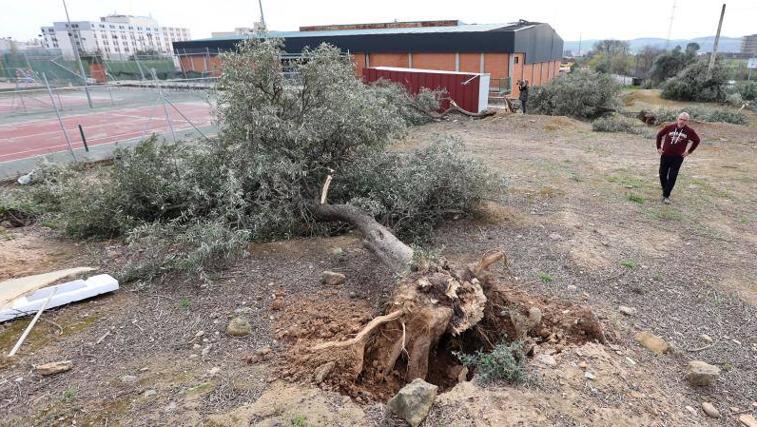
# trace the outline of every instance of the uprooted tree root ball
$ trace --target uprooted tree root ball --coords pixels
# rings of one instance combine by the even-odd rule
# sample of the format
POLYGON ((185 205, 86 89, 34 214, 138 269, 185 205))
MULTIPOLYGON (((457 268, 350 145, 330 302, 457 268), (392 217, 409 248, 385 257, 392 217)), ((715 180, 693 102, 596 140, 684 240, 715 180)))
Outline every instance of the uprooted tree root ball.
POLYGON ((321 370, 318 380, 324 388, 336 390, 365 400, 386 399, 415 378, 423 378, 445 389, 455 385, 458 381, 471 378, 453 352, 489 351, 503 338, 522 341, 527 353, 534 345, 544 342, 558 344, 580 344, 593 340, 604 342, 602 327, 588 308, 545 298, 535 298, 522 291, 497 283, 487 271, 492 264, 504 260, 504 253, 497 251, 484 256, 481 261, 461 269, 455 269, 442 260, 411 273, 397 284, 382 315, 371 318, 370 308, 356 302, 330 301, 322 305, 302 304, 287 309, 279 336, 292 346, 280 363, 280 374, 294 380, 314 380, 314 373, 321 370))

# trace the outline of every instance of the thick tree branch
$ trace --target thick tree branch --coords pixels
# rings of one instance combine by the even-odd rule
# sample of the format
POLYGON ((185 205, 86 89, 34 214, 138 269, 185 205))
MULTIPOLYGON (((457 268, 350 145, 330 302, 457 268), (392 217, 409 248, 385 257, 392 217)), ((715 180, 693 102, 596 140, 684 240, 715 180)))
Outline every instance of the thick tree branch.
POLYGON ((395 236, 385 227, 376 221, 372 216, 368 215, 358 208, 353 206, 342 204, 333 205, 325 204, 316 204, 313 208, 314 213, 320 220, 337 221, 343 221, 352 225, 362 233, 364 244, 380 258, 382 262, 394 270, 401 273, 409 270, 413 257, 413 250, 395 236))

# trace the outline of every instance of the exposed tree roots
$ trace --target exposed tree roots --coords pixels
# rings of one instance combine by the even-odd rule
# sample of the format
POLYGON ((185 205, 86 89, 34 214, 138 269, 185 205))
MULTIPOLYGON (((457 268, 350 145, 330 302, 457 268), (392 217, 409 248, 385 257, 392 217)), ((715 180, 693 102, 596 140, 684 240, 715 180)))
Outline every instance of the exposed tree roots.
MULTIPOLYGON (((601 326, 589 309, 560 302, 534 298, 521 291, 497 284, 487 270, 497 262, 506 263, 505 253, 493 251, 484 255, 479 262, 455 269, 444 260, 412 266, 415 270, 400 280, 385 307, 383 315, 374 318, 361 327, 352 323, 350 332, 356 334, 350 338, 338 333, 324 335, 323 329, 313 330, 307 318, 299 325, 293 325, 287 335, 296 339, 292 354, 291 367, 284 372, 293 377, 312 373, 318 366, 336 366, 335 372, 323 383, 350 393, 368 390, 383 397, 416 378, 423 378, 444 387, 455 383, 462 378, 462 368, 451 351, 471 352, 490 349, 503 339, 523 341, 528 348, 546 341, 556 344, 581 343, 591 340, 605 341, 601 326), (335 335, 341 338, 324 342, 321 338, 335 335)), ((322 219, 348 221, 363 233, 365 244, 385 263, 399 272, 407 272, 413 259, 413 251, 372 218, 353 206, 323 204, 328 189, 325 185, 320 204, 313 211, 322 219)), ((338 330, 340 325, 328 325, 328 331, 338 330)), ((322 318, 317 322, 326 327, 322 318)))
MULTIPOLYGON (((557 346, 604 340, 601 326, 590 309, 551 299, 533 297, 522 291, 496 283, 486 271, 492 264, 506 260, 504 254, 498 251, 485 255, 481 261, 461 269, 453 269, 443 261, 411 273, 399 282, 382 315, 360 324, 334 319, 333 324, 320 315, 316 327, 311 327, 311 319, 304 315, 287 326, 293 347, 284 371, 286 377, 305 379, 318 367, 330 362, 335 362, 335 370, 321 385, 357 396, 368 395, 385 399, 414 378, 423 378, 444 388, 452 386, 465 377, 462 366, 452 352, 459 351, 470 353, 478 350, 487 351, 503 340, 522 340, 526 349, 547 342, 557 346), (321 337, 335 337, 326 341, 321 337)), ((324 317, 331 313, 323 310, 324 317)))

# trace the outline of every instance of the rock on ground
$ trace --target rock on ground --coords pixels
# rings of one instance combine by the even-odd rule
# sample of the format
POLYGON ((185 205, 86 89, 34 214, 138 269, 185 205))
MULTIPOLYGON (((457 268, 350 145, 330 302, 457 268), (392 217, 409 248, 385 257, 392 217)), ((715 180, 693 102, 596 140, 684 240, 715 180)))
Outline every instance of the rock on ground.
POLYGON ((653 334, 647 331, 643 331, 635 334, 635 340, 640 344, 657 355, 661 355, 669 351, 669 346, 667 342, 660 337, 653 334))
POLYGON ((707 402, 703 402, 702 407, 705 413, 709 416, 713 418, 720 418, 720 414, 718 410, 711 403, 707 402))
POLYGON ((618 307, 618 310, 623 314, 628 316, 632 316, 636 315, 637 311, 637 309, 632 307, 624 306, 623 307, 622 305, 618 307))
POLYGON ((136 376, 132 375, 125 375, 120 378, 120 381, 125 384, 132 384, 136 383, 138 379, 136 376))
POLYGON ((690 384, 698 386, 705 386, 710 385, 716 381, 720 373, 720 368, 702 361, 689 361, 686 378, 690 384))
POLYGON ((739 416, 739 420, 744 426, 749 427, 757 427, 757 421, 752 415, 748 414, 743 414, 739 416))
POLYGON ((245 336, 250 334, 252 329, 250 324, 248 320, 242 317, 238 316, 233 318, 232 318, 227 327, 226 332, 228 335, 240 337, 241 336, 245 336))
POLYGON ((70 370, 73 366, 73 362, 69 360, 53 362, 35 366, 36 372, 43 376, 47 376, 56 374, 64 372, 70 370))
POLYGON ((318 367, 314 372, 313 378, 315 383, 318 384, 322 383, 329 375, 336 365, 334 361, 330 361, 318 367))
POLYGON ((533 358, 535 362, 546 366, 553 367, 557 365, 556 359, 553 356, 545 354, 539 354, 533 358))
POLYGON ((388 402, 388 406, 398 415, 405 419, 412 427, 417 427, 425 418, 428 414, 436 397, 438 387, 429 383, 419 378, 417 378, 404 387, 388 402))
POLYGON ((321 282, 326 285, 334 286, 343 284, 346 280, 346 276, 343 274, 330 271, 322 271, 321 282))

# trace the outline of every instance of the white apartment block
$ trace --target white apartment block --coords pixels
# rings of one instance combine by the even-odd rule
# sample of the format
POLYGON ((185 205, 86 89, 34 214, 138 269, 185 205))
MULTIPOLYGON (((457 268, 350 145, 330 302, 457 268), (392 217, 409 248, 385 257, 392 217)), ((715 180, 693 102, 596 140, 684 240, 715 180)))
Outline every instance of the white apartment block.
POLYGON ((92 54, 99 51, 105 59, 125 59, 138 52, 155 51, 164 55, 171 55, 173 51, 172 42, 190 40, 189 30, 185 28, 167 27, 161 27, 153 18, 127 15, 110 15, 105 17, 101 17, 99 21, 81 21, 71 22, 71 26, 66 22, 56 22, 51 26, 41 28, 42 45, 50 49, 60 49, 65 58, 74 58, 74 43, 81 54, 92 54))

